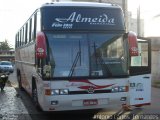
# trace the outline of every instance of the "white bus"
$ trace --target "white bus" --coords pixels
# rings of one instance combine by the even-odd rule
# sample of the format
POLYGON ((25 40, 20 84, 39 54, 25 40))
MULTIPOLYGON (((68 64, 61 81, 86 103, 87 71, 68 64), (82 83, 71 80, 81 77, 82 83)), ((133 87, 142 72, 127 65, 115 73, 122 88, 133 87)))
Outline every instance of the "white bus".
POLYGON ((124 22, 123 10, 118 6, 113 4, 97 3, 72 3, 48 3, 43 5, 35 11, 19 30, 16 35, 15 45, 16 51, 16 60, 17 76, 20 89, 25 89, 32 97, 36 107, 40 107, 44 111, 58 111, 90 109, 105 108, 110 105, 123 104, 137 106, 149 105, 151 102, 151 65, 150 44, 148 40, 141 39, 137 39, 136 35, 132 32, 126 32, 124 22))

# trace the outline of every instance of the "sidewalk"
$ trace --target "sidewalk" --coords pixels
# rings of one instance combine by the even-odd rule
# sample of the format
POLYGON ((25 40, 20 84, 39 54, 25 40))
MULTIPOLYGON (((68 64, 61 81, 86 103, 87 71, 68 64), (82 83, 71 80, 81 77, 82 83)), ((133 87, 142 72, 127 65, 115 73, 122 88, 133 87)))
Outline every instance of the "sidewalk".
POLYGON ((31 120, 31 119, 27 111, 27 110, 23 104, 20 97, 18 95, 16 91, 13 87, 9 87, 7 85, 4 89, 4 91, 0 91, 0 120, 31 120))
POLYGON ((29 116, 28 112, 23 103, 21 97, 17 92, 14 87, 17 87, 18 84, 17 83, 16 72, 15 72, 9 75, 9 81, 8 83, 10 84, 6 84, 5 89, 4 87, 4 91, 0 91, 0 120, 31 120, 30 116, 29 116))

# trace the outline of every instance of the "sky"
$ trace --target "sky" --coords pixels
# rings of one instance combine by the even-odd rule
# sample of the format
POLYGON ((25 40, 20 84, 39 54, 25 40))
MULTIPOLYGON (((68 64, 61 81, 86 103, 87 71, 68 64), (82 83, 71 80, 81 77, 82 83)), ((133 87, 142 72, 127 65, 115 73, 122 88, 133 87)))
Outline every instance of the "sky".
POLYGON ((0 0, 0 42, 5 41, 3 40, 8 40, 8 42, 10 45, 10 46, 14 47, 15 35, 16 33, 19 29, 25 22, 35 10, 43 4, 47 2, 47 0, 0 0))
MULTIPOLYGON (((25 22, 34 11, 34 10, 39 7, 44 3, 52 1, 50 0, 0 0, 0 42, 4 41, 6 39, 12 48, 13 46, 14 48, 15 35, 16 33, 19 29, 25 22)), ((141 8, 141 17, 145 19, 145 32, 146 36, 160 36, 159 27, 160 29, 160 17, 154 18, 154 16, 159 15, 160 15, 160 9, 159 4, 160 6, 160 0, 128 0, 129 5, 128 6, 128 10, 132 11, 133 18, 134 17, 136 17, 137 12, 137 8, 140 4, 141 8)), ((59 0, 61 1, 63 0, 59 0)), ((67 1, 69 0, 65 0, 67 1)))
POLYGON ((160 25, 160 0, 129 0, 128 3, 129 3, 128 6, 128 10, 132 11, 133 17, 137 18, 136 17, 137 13, 137 9, 139 6, 140 4, 140 14, 142 19, 144 19, 144 27, 145 37, 158 37, 156 36, 160 37, 160 29, 159 31, 160 25), (156 16, 158 17, 155 17, 156 16))

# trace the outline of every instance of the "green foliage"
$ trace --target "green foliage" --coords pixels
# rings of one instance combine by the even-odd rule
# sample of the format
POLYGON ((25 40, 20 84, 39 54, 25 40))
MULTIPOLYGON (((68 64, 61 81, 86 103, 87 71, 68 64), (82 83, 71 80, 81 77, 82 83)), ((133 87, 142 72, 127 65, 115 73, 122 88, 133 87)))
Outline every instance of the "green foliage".
POLYGON ((9 45, 8 41, 6 40, 2 42, 0 42, 0 50, 11 50, 12 49, 9 45))

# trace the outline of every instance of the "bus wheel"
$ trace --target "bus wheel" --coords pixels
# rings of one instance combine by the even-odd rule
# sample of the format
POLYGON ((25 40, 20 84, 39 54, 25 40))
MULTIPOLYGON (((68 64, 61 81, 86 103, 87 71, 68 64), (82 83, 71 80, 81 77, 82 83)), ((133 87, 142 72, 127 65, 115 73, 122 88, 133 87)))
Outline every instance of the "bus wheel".
POLYGON ((141 108, 143 106, 141 105, 135 105, 136 108, 141 108))
POLYGON ((20 73, 18 74, 17 75, 18 85, 20 90, 24 90, 22 86, 21 77, 20 73))
POLYGON ((38 101, 37 88, 35 84, 34 83, 32 90, 32 98, 35 106, 38 111, 42 111, 42 109, 41 109, 38 101))

